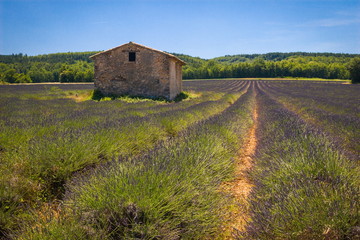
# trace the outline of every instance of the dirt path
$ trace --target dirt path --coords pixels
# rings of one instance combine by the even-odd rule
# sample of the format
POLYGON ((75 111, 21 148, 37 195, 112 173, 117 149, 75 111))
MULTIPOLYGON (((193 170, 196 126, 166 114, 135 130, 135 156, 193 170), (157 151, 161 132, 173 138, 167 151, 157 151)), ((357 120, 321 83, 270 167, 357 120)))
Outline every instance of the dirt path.
POLYGON ((254 185, 250 180, 248 172, 252 168, 253 164, 253 156, 255 152, 257 144, 256 134, 258 114, 258 107, 256 103, 253 112, 253 120, 254 122, 248 133, 247 138, 242 148, 240 149, 238 157, 236 160, 236 167, 235 171, 236 177, 233 181, 227 182, 223 186, 226 192, 233 196, 238 206, 232 212, 231 216, 228 218, 232 219, 226 224, 225 231, 227 232, 231 232, 231 236, 227 236, 226 239, 233 239, 236 232, 245 230, 246 224, 250 218, 249 213, 249 196, 251 192, 254 185))

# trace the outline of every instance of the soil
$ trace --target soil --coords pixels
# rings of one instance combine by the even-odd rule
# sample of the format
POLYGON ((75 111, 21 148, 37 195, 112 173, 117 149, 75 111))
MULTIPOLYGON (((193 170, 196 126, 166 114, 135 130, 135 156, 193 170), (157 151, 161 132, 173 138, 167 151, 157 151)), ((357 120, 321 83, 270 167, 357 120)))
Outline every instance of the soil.
MULTIPOLYGON (((235 162, 236 166, 235 172, 236 178, 229 182, 224 183, 222 187, 226 193, 231 195, 235 200, 236 208, 232 210, 231 216, 229 216, 229 222, 225 224, 224 230, 229 233, 225 234, 228 235, 236 236, 238 232, 245 231, 246 226, 250 219, 249 212, 249 200, 250 194, 254 186, 249 176, 249 172, 253 166, 253 156, 255 152, 257 144, 256 132, 257 128, 258 109, 256 105, 253 111, 253 125, 250 129, 247 136, 248 136, 239 152, 239 154, 235 162)), ((227 236, 226 239, 233 239, 233 237, 227 236)))

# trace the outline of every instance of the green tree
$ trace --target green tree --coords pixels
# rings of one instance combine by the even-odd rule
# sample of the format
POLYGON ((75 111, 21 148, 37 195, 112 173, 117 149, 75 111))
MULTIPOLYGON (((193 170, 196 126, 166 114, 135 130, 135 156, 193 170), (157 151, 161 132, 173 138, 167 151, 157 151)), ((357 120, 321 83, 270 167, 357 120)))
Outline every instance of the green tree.
POLYGON ((352 83, 360 83, 360 58, 358 57, 356 58, 354 58, 349 62, 348 69, 350 73, 350 76, 352 83))
POLYGON ((31 83, 32 81, 29 75, 22 73, 18 73, 16 74, 15 75, 15 79, 16 77, 15 83, 31 83))
POLYGON ((15 69, 9 69, 5 71, 4 76, 3 78, 5 82, 11 83, 15 83, 16 79, 16 74, 17 74, 15 69))
POLYGON ((75 80, 75 75, 74 71, 70 70, 63 70, 60 74, 60 82, 74 82, 75 80))

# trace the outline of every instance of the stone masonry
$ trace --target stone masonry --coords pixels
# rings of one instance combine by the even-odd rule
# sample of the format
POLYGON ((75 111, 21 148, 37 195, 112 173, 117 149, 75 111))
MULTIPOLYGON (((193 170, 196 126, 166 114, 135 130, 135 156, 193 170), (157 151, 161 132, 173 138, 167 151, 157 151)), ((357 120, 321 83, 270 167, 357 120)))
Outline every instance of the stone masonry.
POLYGON ((164 97, 170 100, 174 99, 182 91, 182 66, 186 63, 173 55, 138 44, 132 42, 101 52, 90 57, 95 63, 95 88, 99 90, 105 95, 125 95, 151 97, 164 97))

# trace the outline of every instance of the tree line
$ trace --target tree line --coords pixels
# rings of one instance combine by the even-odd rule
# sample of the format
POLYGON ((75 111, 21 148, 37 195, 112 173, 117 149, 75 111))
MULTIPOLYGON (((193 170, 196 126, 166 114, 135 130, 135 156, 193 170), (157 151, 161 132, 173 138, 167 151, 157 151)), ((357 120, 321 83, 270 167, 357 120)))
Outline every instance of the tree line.
MULTIPOLYGON (((296 52, 298 53, 278 53, 256 54, 229 55, 211 59, 204 59, 182 54, 173 54, 188 63, 183 68, 183 79, 241 78, 292 77, 297 77, 335 79, 349 79, 351 76, 351 69, 355 69, 351 63, 355 59, 360 56, 359 54, 312 53, 296 52)), ((77 53, 61 53, 32 56, 28 56, 23 54, 0 55, 0 82, 16 83, 33 82, 89 82, 93 81, 94 75, 94 64, 88 57, 98 52, 79 52, 77 53)))
POLYGON ((21 54, 4 55, 0 55, 0 82, 17 83, 23 83, 32 82, 36 83, 47 82, 92 82, 94 77, 94 64, 88 57, 98 52, 80 52, 78 53, 61 53, 33 56, 29 56, 21 54))
POLYGON ((198 65, 188 64, 183 69, 183 76, 187 79, 196 79, 201 78, 205 79, 222 78, 266 78, 289 77, 321 78, 328 79, 350 79, 349 65, 352 59, 356 58, 356 55, 336 54, 332 55, 328 54, 324 55, 316 54, 316 56, 306 55, 287 55, 267 54, 262 55, 257 55, 249 57, 245 55, 239 56, 241 55, 216 58, 195 63, 198 65), (268 57, 273 55, 273 58, 268 57))

